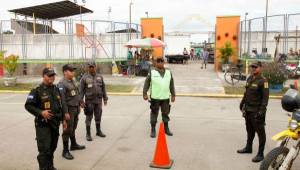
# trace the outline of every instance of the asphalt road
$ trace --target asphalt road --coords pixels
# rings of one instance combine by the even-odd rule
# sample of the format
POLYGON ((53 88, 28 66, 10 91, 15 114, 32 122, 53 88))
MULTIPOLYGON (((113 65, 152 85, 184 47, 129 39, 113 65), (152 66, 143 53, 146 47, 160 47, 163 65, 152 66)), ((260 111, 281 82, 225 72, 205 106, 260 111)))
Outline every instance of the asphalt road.
MULTIPOLYGON (((170 127, 174 134, 174 137, 167 137, 170 156, 175 161, 172 169, 177 170, 253 170, 258 169, 259 165, 251 162, 257 151, 257 137, 255 138, 254 153, 250 155, 240 155, 236 154, 236 150, 244 146, 246 137, 244 121, 238 109, 239 99, 223 99, 201 98, 179 97, 172 106, 170 127)), ((150 126, 149 121, 149 104, 142 100, 141 96, 133 96, 129 97, 121 96, 110 96, 109 105, 103 109, 103 131, 107 134, 107 138, 100 138, 95 136, 95 127, 93 126, 92 132, 94 141, 88 143, 85 139, 85 133, 84 114, 81 113, 79 125, 77 132, 78 143, 86 145, 87 150, 71 152, 76 158, 72 161, 65 160, 61 157, 62 147, 62 142, 60 137, 58 147, 55 154, 55 164, 58 169, 67 170, 87 170, 91 169, 112 170, 147 170, 152 159, 155 148, 156 140, 149 137, 150 126)), ((0 94, 0 169, 6 170, 21 169, 37 169, 37 162, 36 158, 37 152, 33 120, 33 116, 26 112, 24 108, 25 94, 0 94)), ((266 153, 277 144, 270 140, 271 136, 286 128, 287 122, 287 117, 280 105, 280 100, 271 100, 269 104, 267 116, 267 140, 266 153)), ((300 164, 298 160, 294 165, 294 169, 300 169, 300 164)))

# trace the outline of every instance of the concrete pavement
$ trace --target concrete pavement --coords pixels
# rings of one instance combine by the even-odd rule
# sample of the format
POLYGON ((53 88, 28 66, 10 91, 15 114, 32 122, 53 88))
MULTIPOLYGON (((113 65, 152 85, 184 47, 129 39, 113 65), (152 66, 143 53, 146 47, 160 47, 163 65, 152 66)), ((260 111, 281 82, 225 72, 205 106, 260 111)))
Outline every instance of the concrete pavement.
MULTIPOLYGON (((222 82, 222 80, 214 70, 213 65, 209 64, 207 69, 201 69, 201 61, 191 61, 190 63, 185 65, 179 64, 166 64, 166 67, 170 68, 172 72, 174 79, 176 91, 179 94, 201 94, 205 95, 210 94, 219 94, 221 95, 225 94, 222 82)), ((120 85, 131 85, 135 87, 132 93, 142 93, 145 77, 136 77, 130 78, 126 76, 121 76, 103 75, 104 79, 107 84, 120 85)), ((41 81, 41 77, 35 76, 36 77, 28 76, 21 76, 16 80, 20 83, 38 83, 41 81)), ((56 83, 62 78, 60 77, 56 77, 56 83)))
MULTIPOLYGON (((207 65, 207 69, 201 69, 201 61, 192 61, 188 64, 183 65, 181 64, 166 64, 166 67, 171 69, 174 78, 176 93, 185 94, 190 94, 194 93, 201 94, 221 94, 221 95, 225 93, 221 79, 219 78, 217 74, 214 70, 213 65, 209 64, 207 65)), ((136 88, 136 92, 142 92, 143 88, 143 84, 141 84, 136 88)))
MULTIPOLYGON (((255 140, 254 153, 250 155, 240 155, 236 154, 236 150, 244 146, 246 136, 244 122, 238 109, 239 99, 218 99, 206 98, 178 97, 175 104, 172 105, 170 128, 174 133, 174 137, 167 137, 170 157, 176 161, 171 169, 178 170, 251 170, 258 169, 259 165, 251 162, 252 157, 255 156, 257 149, 257 136, 255 140)), ((71 152, 75 155, 75 160, 71 161, 66 160, 61 157, 62 145, 61 137, 55 155, 55 166, 61 170, 87 170, 91 169, 112 170, 148 170, 154 153, 156 140, 149 137, 149 104, 143 101, 141 97, 137 96, 110 96, 109 105, 104 107, 103 118, 103 131, 108 135, 106 139, 95 137, 95 128, 93 127, 92 132, 94 139, 93 143, 85 141, 85 133, 84 116, 81 112, 77 133, 78 143, 86 145, 87 150, 71 152)), ((0 169, 7 170, 12 170, 37 169, 37 163, 36 158, 37 152, 33 120, 33 116, 26 112, 23 105, 26 98, 25 94, 0 94, 0 169)), ((267 141, 266 152, 275 147, 275 142, 271 141, 271 136, 280 131, 285 129, 287 124, 287 117, 280 106, 280 100, 271 100, 268 108, 267 125, 267 141)), ((295 164, 294 169, 299 169, 300 165, 299 160, 295 164)))

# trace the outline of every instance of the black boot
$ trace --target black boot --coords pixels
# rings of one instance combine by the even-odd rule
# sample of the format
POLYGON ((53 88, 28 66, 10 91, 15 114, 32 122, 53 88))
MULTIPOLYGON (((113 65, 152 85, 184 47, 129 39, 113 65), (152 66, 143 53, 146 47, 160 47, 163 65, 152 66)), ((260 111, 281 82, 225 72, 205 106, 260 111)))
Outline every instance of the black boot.
POLYGON ((57 170, 54 166, 53 161, 53 157, 54 159, 53 155, 51 158, 50 156, 49 169, 50 170, 57 170))
POLYGON ((69 149, 68 146, 69 148, 68 143, 70 142, 66 141, 63 141, 63 150, 62 155, 65 159, 70 160, 74 159, 74 158, 70 152, 69 153, 69 149))
POLYGON ((258 154, 252 159, 252 163, 253 162, 257 163, 262 161, 264 158, 264 144, 263 146, 259 146, 258 154))
POLYGON ((90 126, 86 126, 86 140, 88 141, 92 141, 93 140, 91 136, 90 126))
POLYGON ((248 143, 247 143, 246 147, 242 148, 244 149, 237 150, 237 153, 242 154, 251 154, 252 152, 252 144, 248 143))
POLYGON ((103 137, 103 138, 107 136, 101 131, 100 124, 96 124, 96 128, 97 132, 96 131, 96 136, 103 137))
POLYGON ((151 132, 150 136, 151 138, 155 138, 156 136, 156 124, 151 124, 151 132))
POLYGON ((71 141, 71 146, 70 150, 72 151, 73 150, 81 150, 86 148, 84 147, 86 146, 77 144, 75 136, 71 136, 73 137, 70 137, 71 141))
POLYGON ((168 124, 169 123, 164 123, 165 133, 166 134, 169 136, 173 136, 173 134, 170 130, 168 124))
POLYGON ((252 160, 252 162, 257 163, 262 161, 263 159, 264 161, 264 155, 262 154, 257 154, 252 160))

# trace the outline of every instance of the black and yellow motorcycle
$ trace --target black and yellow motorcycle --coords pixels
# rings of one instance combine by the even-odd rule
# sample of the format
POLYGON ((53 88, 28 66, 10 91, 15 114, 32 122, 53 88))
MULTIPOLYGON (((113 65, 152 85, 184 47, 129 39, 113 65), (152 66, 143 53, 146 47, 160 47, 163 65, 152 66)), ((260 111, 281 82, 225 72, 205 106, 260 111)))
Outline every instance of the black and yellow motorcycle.
POLYGON ((292 166, 294 161, 297 157, 299 155, 300 147, 300 97, 298 91, 294 89, 289 89, 285 94, 282 99, 281 103, 283 108, 287 111, 293 114, 288 114, 289 116, 288 125, 288 129, 281 132, 272 137, 272 140, 278 141, 278 146, 270 151, 262 162, 260 166, 260 170, 290 170, 292 166))

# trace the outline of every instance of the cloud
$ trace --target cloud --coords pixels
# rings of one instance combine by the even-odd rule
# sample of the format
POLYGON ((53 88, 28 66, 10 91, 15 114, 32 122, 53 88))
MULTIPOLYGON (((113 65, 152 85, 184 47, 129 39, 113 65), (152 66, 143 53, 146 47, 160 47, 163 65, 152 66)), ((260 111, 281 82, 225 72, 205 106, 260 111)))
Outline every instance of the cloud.
MULTIPOLYGON (((184 1, 180 0, 153 0, 149 1, 143 0, 133 0, 132 11, 132 21, 138 23, 139 23, 141 17, 146 17, 145 12, 148 11, 150 17, 163 17, 166 30, 176 29, 181 22, 186 21, 182 29, 198 29, 199 26, 202 29, 212 29, 207 23, 214 25, 216 16, 227 15, 240 15, 243 19, 245 12, 249 12, 249 17, 265 16, 265 0, 187 0, 184 1), (203 21, 198 21, 188 18, 192 15, 197 15, 203 19, 203 21)), ((92 19, 108 19, 108 14, 107 12, 110 5, 112 8, 111 18, 118 21, 128 22, 129 18, 129 4, 130 0, 86 0, 87 2, 86 6, 94 11, 94 13, 90 15, 86 15, 85 18, 92 19)), ((300 3, 299 0, 269 0, 269 14, 293 13, 300 12, 299 7, 300 3)), ((1 19, 9 19, 11 15, 6 10, 11 9, 34 5, 51 2, 55 2, 55 0, 15 0, 4 3, 0 6, 0 13, 1 19)))

